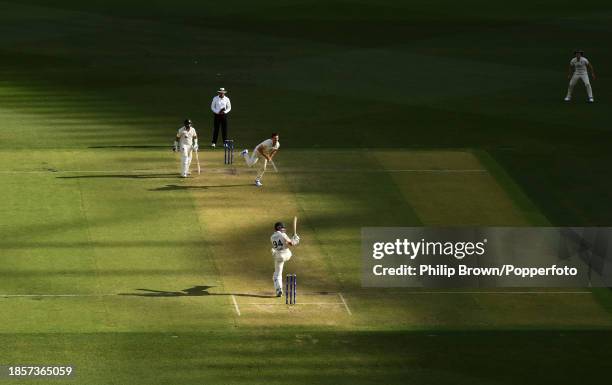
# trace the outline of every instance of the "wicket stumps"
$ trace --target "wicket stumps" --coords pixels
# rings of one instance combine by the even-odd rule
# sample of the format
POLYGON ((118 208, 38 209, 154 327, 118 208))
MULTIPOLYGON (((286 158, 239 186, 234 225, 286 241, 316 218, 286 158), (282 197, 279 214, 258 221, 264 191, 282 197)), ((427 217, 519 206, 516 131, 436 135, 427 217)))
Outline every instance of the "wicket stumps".
POLYGON ((233 164, 233 157, 234 145, 233 140, 225 140, 224 143, 224 164, 233 164))
POLYGON ((294 274, 288 274, 286 277, 286 287, 285 294, 286 304, 291 305, 297 304, 296 303, 296 292, 297 284, 296 275, 294 274))

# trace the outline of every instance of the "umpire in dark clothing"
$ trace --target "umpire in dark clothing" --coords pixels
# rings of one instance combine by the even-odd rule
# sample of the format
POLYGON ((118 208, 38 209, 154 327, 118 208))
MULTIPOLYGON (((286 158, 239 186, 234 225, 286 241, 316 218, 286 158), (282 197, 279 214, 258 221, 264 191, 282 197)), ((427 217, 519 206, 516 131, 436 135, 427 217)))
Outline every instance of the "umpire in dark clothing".
POLYGON ((214 127, 212 140, 211 147, 215 148, 218 137, 219 129, 220 127, 222 130, 222 135, 223 141, 228 140, 228 134, 227 115, 231 110, 231 105, 229 97, 225 96, 226 92, 225 88, 221 88, 217 91, 218 95, 213 98, 211 105, 211 109, 214 115, 214 127))

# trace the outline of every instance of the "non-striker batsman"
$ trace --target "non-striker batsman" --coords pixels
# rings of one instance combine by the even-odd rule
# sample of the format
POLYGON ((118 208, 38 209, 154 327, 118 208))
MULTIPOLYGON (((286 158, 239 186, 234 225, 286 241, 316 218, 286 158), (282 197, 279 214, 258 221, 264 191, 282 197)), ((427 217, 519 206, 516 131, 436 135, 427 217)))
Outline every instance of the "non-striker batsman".
POLYGON ((181 177, 186 178, 189 174, 189 169, 192 159, 192 153, 199 150, 197 134, 195 128, 193 127, 190 119, 186 119, 184 122, 184 126, 178 129, 174 143, 173 150, 175 152, 180 152, 181 158, 181 177))

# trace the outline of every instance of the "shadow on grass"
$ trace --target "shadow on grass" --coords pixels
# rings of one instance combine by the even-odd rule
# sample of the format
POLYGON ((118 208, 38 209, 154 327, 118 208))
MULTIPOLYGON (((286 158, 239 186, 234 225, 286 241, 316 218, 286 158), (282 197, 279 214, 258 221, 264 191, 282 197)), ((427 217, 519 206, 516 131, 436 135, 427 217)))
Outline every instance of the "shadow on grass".
POLYGON ((175 297, 198 296, 233 296, 242 297, 265 298, 274 298, 276 295, 265 295, 242 293, 209 293, 208 290, 215 286, 195 286, 190 288, 179 291, 167 291, 151 289, 136 289, 141 292, 135 293, 121 293, 117 295, 129 296, 152 297, 175 297))
POLYGON ((138 149, 159 148, 166 148, 170 149, 172 147, 165 145, 106 145, 104 146, 90 146, 87 148, 94 149, 114 149, 112 148, 121 149, 138 149))
POLYGON ((178 173, 164 173, 160 174, 122 174, 100 175, 89 175, 67 176, 59 176, 56 178, 63 179, 78 179, 111 178, 117 178, 140 179, 149 179, 162 178, 177 177, 178 173))
POLYGON ((149 189, 149 191, 172 191, 181 190, 200 189, 223 188, 231 187, 235 187, 252 186, 252 183, 247 183, 243 184, 221 185, 198 186, 187 185, 183 186, 177 185, 168 185, 152 189, 149 189))

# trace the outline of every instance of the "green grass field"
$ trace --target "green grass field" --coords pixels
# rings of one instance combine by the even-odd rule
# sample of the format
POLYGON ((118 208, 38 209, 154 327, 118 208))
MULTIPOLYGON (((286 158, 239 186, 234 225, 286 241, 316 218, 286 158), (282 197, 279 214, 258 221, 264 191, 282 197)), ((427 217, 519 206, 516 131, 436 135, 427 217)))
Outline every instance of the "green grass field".
POLYGON ((228 5, 199 1, 25 1, 0 1, 0 310, 0 365, 38 364, 75 365, 77 375, 70 379, 0 379, 0 383, 153 384, 552 384, 605 382, 612 366, 607 356, 612 344, 612 292, 607 289, 548 289, 428 292, 411 289, 367 289, 361 287, 360 229, 367 226, 504 225, 608 225, 612 224, 610 164, 611 65, 612 2, 516 1, 507 5, 474 0, 458 2, 342 1, 238 1, 228 5), (206 148, 210 133, 209 100, 220 85, 227 88, 233 104, 229 128, 238 148, 251 148, 272 131, 280 131, 282 147, 276 161, 281 173, 267 172, 262 189, 252 186, 254 174, 237 155, 234 166, 223 166, 223 151, 206 148), (298 305, 291 308, 273 296, 268 238, 277 219, 288 222, 297 214, 302 242, 284 269, 299 276, 298 305), (174 133, 188 115, 200 134, 203 175, 178 179, 178 156, 170 151, 174 133), (564 104, 567 63, 576 47, 583 48, 599 75, 593 86, 597 103, 587 104, 580 84, 572 104, 564 104))

